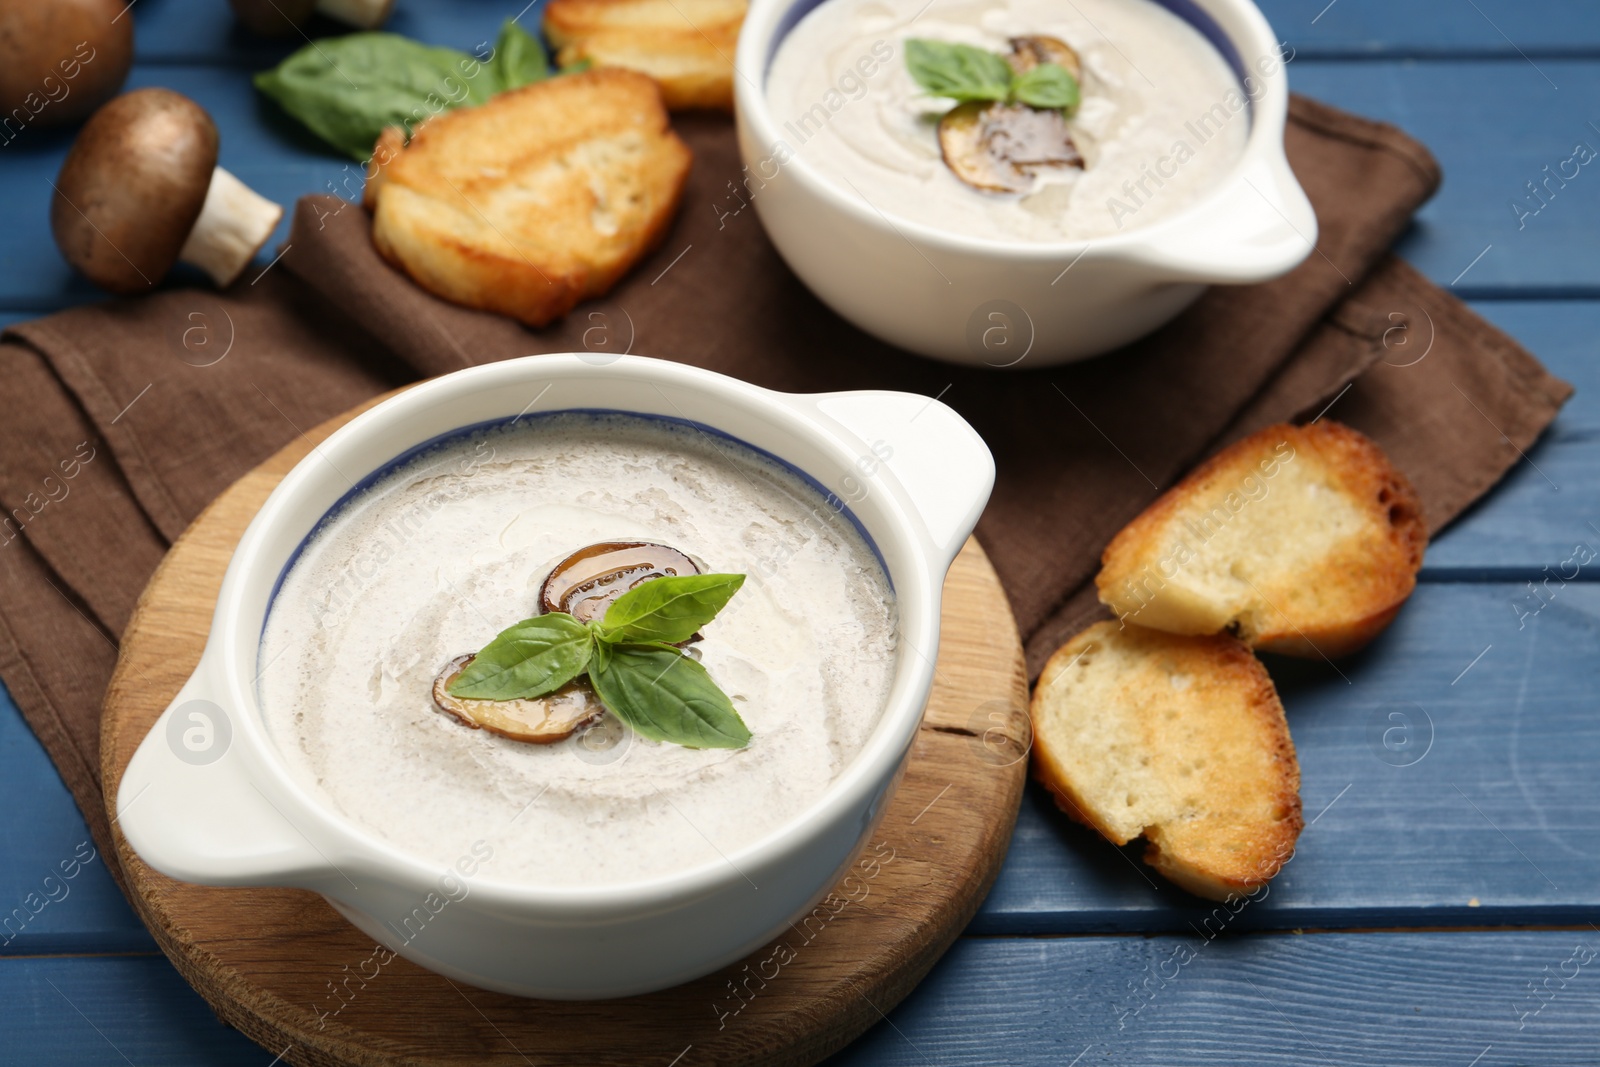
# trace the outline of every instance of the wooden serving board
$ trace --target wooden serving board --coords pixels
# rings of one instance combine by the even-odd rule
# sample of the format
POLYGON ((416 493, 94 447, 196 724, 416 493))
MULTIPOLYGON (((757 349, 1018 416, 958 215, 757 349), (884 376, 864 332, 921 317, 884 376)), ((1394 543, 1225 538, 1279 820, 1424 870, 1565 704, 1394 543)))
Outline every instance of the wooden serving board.
MULTIPOLYGON (((211 888, 176 882, 146 867, 117 832, 117 851, 134 904, 165 953, 222 1018, 289 1064, 649 1065, 691 1067, 706 1064, 810 1065, 826 1057, 876 1023, 919 982, 967 924, 994 880, 1006 852, 1026 775, 1027 690, 1018 635, 997 577, 976 541, 968 541, 946 580, 943 635, 931 700, 898 790, 854 872, 796 930, 724 971, 661 993, 610 1001, 558 1002, 523 999, 468 987, 381 952, 316 894, 300 890, 211 888)), ((208 508, 173 546, 148 586, 123 639, 119 664, 106 696, 102 730, 103 782, 111 806, 131 754, 198 662, 225 567, 248 521, 285 473, 354 411, 305 435, 235 483, 208 508)))

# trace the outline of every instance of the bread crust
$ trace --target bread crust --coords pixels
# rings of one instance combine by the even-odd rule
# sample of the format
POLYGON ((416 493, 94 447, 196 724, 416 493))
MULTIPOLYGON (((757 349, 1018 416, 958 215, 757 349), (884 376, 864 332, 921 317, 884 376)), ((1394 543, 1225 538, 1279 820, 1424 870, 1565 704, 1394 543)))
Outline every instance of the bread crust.
MULTIPOLYGON (((1303 826, 1298 762, 1280 701, 1268 674, 1246 645, 1228 636, 1176 636, 1109 621, 1093 625, 1061 646, 1045 665, 1029 706, 1033 729, 1032 772, 1066 814, 1119 846, 1141 836, 1148 842, 1143 859, 1165 877, 1196 895, 1223 901, 1261 888, 1288 862, 1303 826), (1090 756, 1098 769, 1113 765, 1117 754, 1094 751, 1063 717, 1111 718, 1130 728, 1144 727, 1159 739, 1152 744, 1119 734, 1118 742, 1142 752, 1143 763, 1166 769, 1196 759, 1225 760, 1230 750, 1261 754, 1254 767, 1210 765, 1201 773, 1210 792, 1204 812, 1176 810, 1137 828, 1119 820, 1115 803, 1138 777, 1128 773, 1097 785, 1078 776, 1090 756), (1156 658, 1179 661, 1185 670, 1204 674, 1199 682, 1209 696, 1204 705, 1149 700, 1147 692, 1135 690, 1145 679, 1137 670, 1121 672, 1116 705, 1056 713, 1077 696, 1069 670, 1094 650, 1118 651, 1140 666, 1156 658), (1207 715, 1206 725, 1218 742, 1213 749, 1179 751, 1173 738, 1182 730, 1150 721, 1152 715, 1207 715)), ((1084 671, 1116 669, 1088 666, 1084 671)))
POLYGON ((429 291, 455 303, 505 314, 538 328, 569 312, 581 300, 602 295, 662 240, 672 220, 691 162, 691 153, 671 129, 656 84, 644 75, 624 70, 599 70, 549 79, 497 95, 484 105, 447 112, 424 122, 406 144, 401 130, 387 130, 377 144, 363 201, 373 213, 373 240, 378 253, 429 291))
MULTIPOLYGON (((1420 500, 1411 484, 1372 440, 1344 425, 1326 419, 1304 427, 1282 424, 1265 428, 1214 455, 1160 497, 1116 535, 1104 551, 1096 584, 1102 601, 1118 615, 1141 624, 1182 633, 1232 632, 1254 647, 1287 655, 1331 658, 1358 650, 1386 627, 1412 592, 1428 540, 1420 500), (1335 609, 1300 609, 1289 595, 1267 596, 1258 585, 1239 602, 1226 604, 1151 577, 1152 565, 1177 526, 1209 503, 1220 512, 1221 495, 1264 466, 1286 446, 1295 458, 1315 464, 1336 486, 1338 495, 1362 516, 1362 526, 1341 552, 1359 552, 1361 567, 1348 567, 1327 558, 1305 573, 1282 576, 1286 582, 1315 586, 1338 596, 1335 609), (1152 584, 1160 587, 1146 598, 1152 584)), ((1246 524, 1252 521, 1247 504, 1239 513, 1246 524)))
POLYGON ((587 62, 598 68, 620 68, 640 71, 658 80, 667 108, 733 110, 733 57, 748 0, 549 0, 544 13, 544 32, 556 50, 557 63, 565 67, 587 62))

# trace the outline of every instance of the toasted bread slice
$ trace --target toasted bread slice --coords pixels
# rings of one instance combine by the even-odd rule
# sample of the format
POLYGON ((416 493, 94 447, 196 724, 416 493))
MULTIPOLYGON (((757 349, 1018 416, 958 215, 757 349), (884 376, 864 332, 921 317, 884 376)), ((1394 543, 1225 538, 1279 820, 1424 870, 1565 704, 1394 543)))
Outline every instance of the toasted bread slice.
POLYGON ((487 104, 445 112, 421 124, 407 145, 400 130, 390 129, 378 140, 364 200, 373 213, 373 240, 380 253, 425 288, 458 304, 504 313, 537 328, 567 313, 579 300, 603 294, 665 235, 689 170, 692 154, 669 127, 656 83, 635 71, 605 70, 556 77, 494 96, 487 104))
POLYGON ((1126 622, 1182 634, 1232 633, 1253 647, 1289 655, 1331 657, 1357 650, 1387 625, 1413 590, 1428 538, 1419 501, 1410 484, 1372 441, 1339 423, 1323 421, 1307 426, 1273 425, 1221 451, 1163 495, 1116 536, 1105 550, 1096 582, 1101 600, 1126 622))
POLYGON ((1229 636, 1183 637, 1110 621, 1095 624, 1066 643, 1048 660, 1032 698, 1033 772, 1066 813, 1120 846, 1142 835, 1148 843, 1144 860, 1173 882, 1198 895, 1221 901, 1264 885, 1288 861, 1302 826, 1298 763, 1278 696, 1265 670, 1246 646, 1229 636))
POLYGON ((544 33, 557 49, 557 63, 566 67, 585 61, 598 68, 626 68, 647 74, 659 81, 667 108, 674 109, 709 108, 733 110, 733 60, 737 39, 748 5, 747 0, 550 0, 544 12, 544 33))

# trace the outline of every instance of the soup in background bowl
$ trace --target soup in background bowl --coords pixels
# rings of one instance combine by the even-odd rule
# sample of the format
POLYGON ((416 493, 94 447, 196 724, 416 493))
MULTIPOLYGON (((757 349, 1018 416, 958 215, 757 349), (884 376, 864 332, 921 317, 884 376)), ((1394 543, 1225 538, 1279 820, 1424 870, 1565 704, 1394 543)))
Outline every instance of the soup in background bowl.
POLYGON ((784 38, 773 59, 766 88, 769 106, 783 121, 783 133, 807 165, 897 219, 907 219, 938 230, 984 239, 1044 242, 1101 238, 1176 215, 1219 186, 1244 153, 1249 131, 1248 92, 1224 57, 1192 24, 1152 0, 1013 0, 933 4, 914 18, 884 0, 829 0, 812 9, 784 38), (1028 35, 1043 35, 1067 44, 1079 62, 1080 100, 1062 125, 1081 162, 1039 167, 1028 187, 1016 193, 979 190, 958 177, 942 154, 938 122, 953 104, 926 91, 909 72, 906 56, 909 40, 962 43, 1002 56, 1028 35))
POLYGON ((1317 219, 1284 154, 1289 97, 1285 55, 1264 16, 1249 0, 1098 0, 1058 7, 1036 0, 752 0, 736 51, 736 127, 744 168, 729 205, 751 203, 778 252, 808 288, 845 319, 891 345, 953 363, 1022 370, 1089 358, 1133 341, 1173 319, 1211 285, 1257 283, 1281 276, 1303 261, 1316 244, 1317 219), (1007 78, 1017 35, 1054 36, 1076 52, 1082 65, 1081 99, 1063 120, 1054 110, 1024 107, 1019 125, 964 124, 967 140, 942 141, 940 116, 957 102, 914 85, 907 64, 909 41, 964 44, 987 52, 996 84, 1007 78), (967 159, 974 135, 979 142, 1009 145, 1006 158, 1049 162, 1024 168, 1034 179, 988 192, 963 183, 943 158, 967 159), (1057 123, 1071 134, 1072 152, 1049 140, 1057 123))

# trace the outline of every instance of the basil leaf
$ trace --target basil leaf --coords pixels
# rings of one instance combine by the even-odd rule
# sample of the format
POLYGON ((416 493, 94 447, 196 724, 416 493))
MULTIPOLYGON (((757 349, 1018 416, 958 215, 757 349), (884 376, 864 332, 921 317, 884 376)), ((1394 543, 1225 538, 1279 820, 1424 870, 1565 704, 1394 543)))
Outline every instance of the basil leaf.
POLYGON ((476 657, 449 687, 449 694, 462 698, 500 700, 531 698, 551 692, 575 678, 589 666, 595 643, 594 636, 588 628, 567 613, 549 613, 522 621, 503 631, 479 652, 476 657))
POLYGON ((550 73, 546 54, 538 39, 524 30, 513 20, 507 20, 500 33, 490 65, 495 76, 499 92, 512 89, 547 78, 550 73))
MULTIPOLYGON (((499 54, 493 68, 455 49, 432 47, 392 33, 366 32, 313 41, 292 54, 276 68, 256 74, 253 84, 328 144, 362 161, 370 158, 377 136, 388 126, 399 126, 410 132, 425 119, 456 106, 483 103, 500 88, 499 54)), ((528 70, 527 53, 508 50, 525 57, 515 61, 519 74, 528 70)))
POLYGON ((590 670, 590 680, 605 706, 642 737, 697 748, 741 748, 752 736, 727 696, 717 687, 701 664, 671 647, 616 646, 611 649, 607 666, 590 670))
POLYGON ((1021 74, 1016 81, 1013 92, 1014 100, 1035 108, 1072 110, 1078 106, 1080 99, 1080 89, 1077 79, 1066 69, 1054 63, 1042 63, 1021 74))
POLYGON ((611 604, 601 622, 600 637, 606 642, 660 642, 671 645, 686 641, 715 617, 742 585, 746 576, 741 574, 705 574, 659 577, 645 582, 624 594, 611 604))
POLYGON ((931 95, 950 98, 960 102, 979 100, 1005 101, 1010 95, 1014 74, 1009 64, 997 54, 968 45, 923 39, 908 39, 905 43, 905 59, 908 71, 921 87, 931 95))

